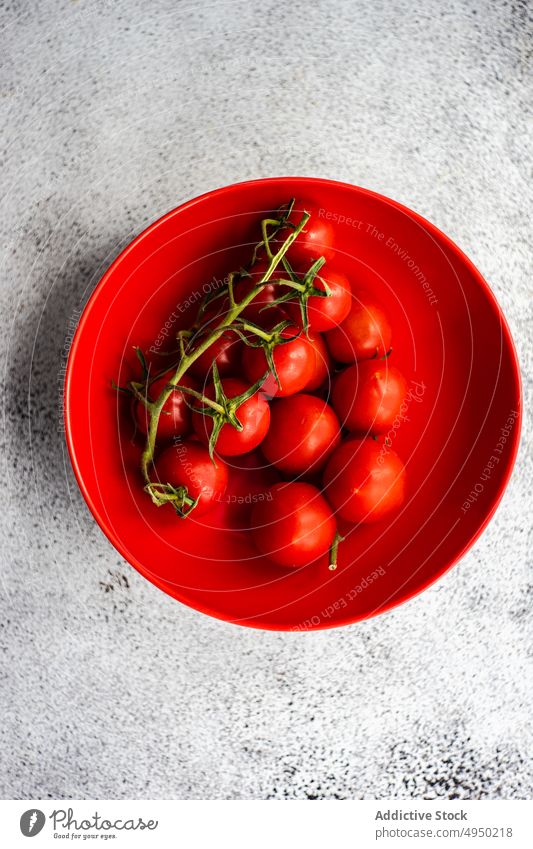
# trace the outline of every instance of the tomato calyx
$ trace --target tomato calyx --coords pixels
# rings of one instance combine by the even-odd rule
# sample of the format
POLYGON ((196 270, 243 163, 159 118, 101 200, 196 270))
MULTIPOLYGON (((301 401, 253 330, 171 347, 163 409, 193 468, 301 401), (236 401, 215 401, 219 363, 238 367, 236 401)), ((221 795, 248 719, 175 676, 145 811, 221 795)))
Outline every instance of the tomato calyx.
POLYGON ((301 334, 300 332, 289 336, 283 336, 283 332, 293 324, 290 320, 284 319, 268 331, 249 320, 243 320, 238 331, 240 336, 248 347, 257 348, 262 348, 264 353, 268 368, 262 378, 258 382, 262 385, 267 377, 272 374, 279 388, 281 388, 281 383, 276 368, 274 360, 274 350, 277 346, 287 344, 298 338, 301 334))
POLYGON ((236 396, 229 398, 224 391, 217 365, 213 362, 212 376, 215 398, 211 399, 194 390, 182 389, 187 394, 193 396, 200 402, 200 406, 190 404, 192 410, 205 416, 213 417, 213 427, 209 437, 208 447, 210 458, 214 462, 214 454, 218 438, 223 426, 227 423, 240 432, 243 430, 243 426, 237 415, 238 409, 259 390, 269 373, 269 370, 257 381, 245 391, 236 396))
POLYGON ((154 504, 159 507, 167 504, 171 504, 180 518, 186 518, 194 509, 198 505, 199 497, 194 499, 189 495, 186 486, 174 487, 171 483, 150 482, 145 485, 144 489, 150 496, 154 504))
POLYGON ((309 336, 309 325, 308 304, 309 298, 314 297, 326 298, 331 296, 331 290, 326 281, 317 274, 325 263, 325 257, 321 256, 313 262, 309 269, 303 274, 297 274, 292 268, 288 260, 284 256, 282 263, 291 281, 283 281, 290 290, 272 302, 272 306, 282 304, 287 302, 298 303, 300 310, 302 327, 306 335, 309 336), (315 283, 316 279, 320 280, 323 288, 317 287, 315 283))
POLYGON ((310 217, 310 213, 304 212, 300 223, 297 225, 289 219, 292 213, 296 198, 292 198, 287 204, 283 204, 276 210, 277 218, 269 218, 261 220, 261 228, 262 240, 255 246, 252 257, 251 265, 253 266, 259 259, 262 251, 264 251, 268 259, 272 260, 274 255, 270 246, 270 240, 287 227, 292 232, 297 231, 302 232, 310 217))

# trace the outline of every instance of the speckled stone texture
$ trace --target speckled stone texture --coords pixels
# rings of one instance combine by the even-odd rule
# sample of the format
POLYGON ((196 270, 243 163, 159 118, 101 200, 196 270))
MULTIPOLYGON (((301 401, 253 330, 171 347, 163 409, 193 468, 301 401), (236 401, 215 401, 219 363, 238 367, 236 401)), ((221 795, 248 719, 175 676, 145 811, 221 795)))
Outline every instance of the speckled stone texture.
POLYGON ((1 6, 2 243, 1 338, 6 367, 1 485, 1 689, 0 792, 3 797, 100 798, 530 798, 532 789, 531 584, 528 500, 533 473, 527 421, 517 467, 495 519, 462 563, 421 597, 381 618, 331 633, 284 634, 250 631, 209 619, 168 599, 123 562, 93 522, 73 479, 60 426, 60 389, 68 344, 80 310, 104 269, 131 237, 166 210, 208 189, 243 179, 282 174, 326 176, 376 189, 420 211, 459 243, 490 281, 509 320, 521 358, 526 399, 531 395, 531 217, 527 56, 532 33, 525 2, 512 1, 320 0, 316 3, 231 0, 225 2, 14 0, 1 6))

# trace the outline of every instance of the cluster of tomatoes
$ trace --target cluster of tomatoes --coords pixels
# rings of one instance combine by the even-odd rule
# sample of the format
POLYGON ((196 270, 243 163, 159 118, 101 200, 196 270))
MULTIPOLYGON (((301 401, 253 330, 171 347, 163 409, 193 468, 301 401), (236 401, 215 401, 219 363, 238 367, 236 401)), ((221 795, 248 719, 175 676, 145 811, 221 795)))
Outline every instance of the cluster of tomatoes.
MULTIPOLYGON (((276 251, 305 210, 311 217, 270 278, 240 314, 238 326, 229 325, 192 363, 164 403, 157 427, 158 452, 154 466, 158 482, 174 491, 184 487, 194 504, 194 518, 206 513, 223 498, 230 472, 224 458, 234 458, 259 448, 267 462, 278 470, 280 479, 250 511, 250 530, 257 549, 275 563, 288 567, 304 566, 331 550, 330 567, 336 567, 337 518, 353 525, 382 519, 400 506, 404 498, 405 470, 401 459, 389 448, 384 452, 381 437, 391 426, 408 392, 404 377, 390 362, 391 328, 384 310, 368 291, 358 290, 336 264, 333 226, 318 214, 316 205, 299 201, 290 206, 290 215, 269 243, 270 257, 265 250, 256 252, 252 265, 236 279, 232 301, 237 304, 260 283, 276 251), (208 450, 217 427, 215 456, 208 450), (217 426, 218 406, 228 418, 217 426)), ((227 298, 218 298, 204 309, 196 340, 206 339, 229 307, 227 298)), ((147 398, 155 400, 170 382, 173 370, 146 384, 147 398)), ((150 421, 150 409, 138 398, 135 407, 136 427, 146 435, 150 421)))

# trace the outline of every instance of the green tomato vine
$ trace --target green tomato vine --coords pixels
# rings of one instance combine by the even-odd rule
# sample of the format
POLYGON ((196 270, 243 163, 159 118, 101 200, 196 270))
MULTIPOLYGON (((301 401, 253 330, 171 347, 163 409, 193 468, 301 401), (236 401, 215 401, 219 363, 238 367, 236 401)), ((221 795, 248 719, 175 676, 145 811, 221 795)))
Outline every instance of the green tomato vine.
POLYGON ((148 395, 149 376, 142 351, 136 351, 143 368, 144 381, 129 381, 128 390, 149 412, 149 426, 141 461, 141 469, 146 491, 158 507, 170 502, 178 514, 184 518, 195 508, 197 502, 189 497, 186 487, 178 487, 152 480, 151 476, 159 421, 165 404, 173 391, 182 391, 193 410, 212 417, 214 421, 209 443, 209 451, 213 462, 217 438, 225 423, 242 430, 238 415, 238 408, 257 392, 270 372, 278 382, 273 356, 274 346, 292 341, 291 337, 282 337, 282 332, 291 322, 281 322, 268 332, 240 315, 268 283, 285 287, 285 292, 273 303, 282 303, 290 299, 299 300, 304 320, 304 331, 308 332, 306 305, 310 295, 327 296, 328 292, 316 289, 312 281, 324 262, 323 258, 315 262, 302 279, 295 274, 286 258, 287 252, 304 228, 311 216, 305 211, 296 225, 289 220, 294 201, 280 208, 276 217, 261 220, 261 241, 254 247, 252 267, 261 252, 266 253, 267 268, 251 290, 238 301, 235 297, 235 281, 251 275, 244 269, 229 274, 225 287, 214 295, 207 294, 201 304, 195 325, 188 330, 178 331, 177 338, 179 349, 174 374, 156 399, 151 400, 148 395), (213 400, 179 383, 195 361, 228 329, 232 329, 247 345, 264 348, 268 368, 264 375, 245 392, 233 399, 225 395, 215 362, 212 373, 215 395, 213 400), (229 306, 225 313, 208 322, 201 323, 208 307, 220 297, 225 297, 229 306), (270 241, 281 230, 290 231, 274 252, 270 241), (281 263, 287 277, 277 280, 274 275, 281 263))

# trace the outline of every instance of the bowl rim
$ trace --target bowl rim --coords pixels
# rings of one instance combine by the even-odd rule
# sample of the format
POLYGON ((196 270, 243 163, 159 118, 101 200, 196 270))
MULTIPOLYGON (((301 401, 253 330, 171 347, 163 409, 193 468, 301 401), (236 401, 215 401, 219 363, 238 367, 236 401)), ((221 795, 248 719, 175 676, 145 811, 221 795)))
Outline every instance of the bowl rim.
POLYGON ((228 623, 258 630, 303 633, 339 628, 365 621, 387 613, 417 597, 451 570, 475 544, 494 516, 513 473, 520 444, 523 414, 523 390, 518 355, 507 320, 492 289, 475 265, 455 242, 431 222, 415 211, 401 203, 378 192, 347 182, 317 177, 285 175, 241 181, 210 190, 188 200, 160 216, 134 237, 112 262, 102 276, 84 306, 69 350, 63 386, 63 412, 67 449, 77 483, 93 517, 104 534, 121 556, 147 580, 174 600, 198 612, 228 623), (443 567, 426 579, 415 589, 401 592, 371 612, 359 615, 343 615, 333 622, 320 620, 319 624, 304 628, 269 622, 256 622, 252 619, 234 619, 195 600, 194 604, 183 598, 172 595, 168 592, 162 579, 150 573, 142 563, 134 557, 100 514, 86 485, 77 461, 75 442, 71 425, 69 400, 72 382, 72 372, 78 346, 93 305, 103 287, 127 255, 155 230, 181 212, 194 206, 213 196, 226 194, 244 187, 268 184, 293 183, 297 181, 304 187, 329 186, 346 188, 386 203, 414 220, 431 234, 444 242, 446 246, 477 280, 492 308, 497 314, 501 323, 503 346, 509 349, 517 391, 517 417, 513 429, 504 476, 492 496, 482 522, 459 552, 443 567))

